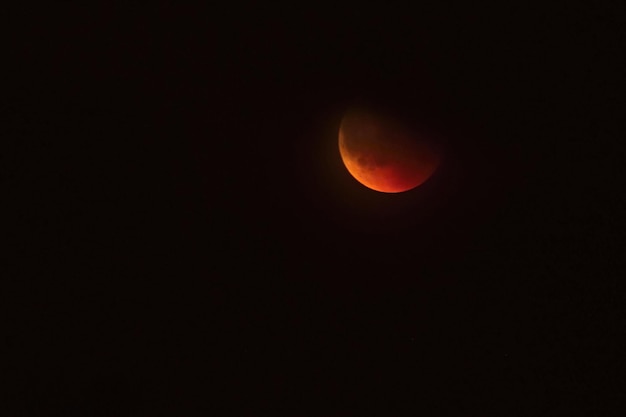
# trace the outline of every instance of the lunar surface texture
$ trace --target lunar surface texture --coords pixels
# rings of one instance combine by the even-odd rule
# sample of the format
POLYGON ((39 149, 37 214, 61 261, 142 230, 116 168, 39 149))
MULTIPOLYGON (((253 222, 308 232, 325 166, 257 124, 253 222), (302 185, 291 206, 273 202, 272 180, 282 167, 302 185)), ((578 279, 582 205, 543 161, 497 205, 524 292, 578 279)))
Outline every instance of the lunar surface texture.
POLYGON ((398 193, 410 190, 424 183, 433 173, 439 164, 440 157, 433 147, 431 142, 394 121, 369 111, 350 109, 343 118, 339 130, 339 149, 341 157, 347 169, 356 180, 365 186, 375 191, 387 193, 398 193))

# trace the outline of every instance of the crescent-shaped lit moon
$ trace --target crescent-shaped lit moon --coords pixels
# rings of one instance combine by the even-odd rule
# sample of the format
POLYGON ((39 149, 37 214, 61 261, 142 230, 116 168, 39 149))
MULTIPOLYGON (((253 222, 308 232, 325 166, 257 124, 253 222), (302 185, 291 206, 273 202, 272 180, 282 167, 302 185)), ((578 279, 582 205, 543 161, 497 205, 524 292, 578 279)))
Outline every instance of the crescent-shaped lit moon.
POLYGON ((342 120, 339 131, 339 149, 341 157, 349 173, 360 183, 373 190, 386 193, 398 193, 410 190, 422 184, 431 176, 438 166, 440 158, 434 150, 430 143, 387 119, 369 112, 350 110, 345 115, 342 120))

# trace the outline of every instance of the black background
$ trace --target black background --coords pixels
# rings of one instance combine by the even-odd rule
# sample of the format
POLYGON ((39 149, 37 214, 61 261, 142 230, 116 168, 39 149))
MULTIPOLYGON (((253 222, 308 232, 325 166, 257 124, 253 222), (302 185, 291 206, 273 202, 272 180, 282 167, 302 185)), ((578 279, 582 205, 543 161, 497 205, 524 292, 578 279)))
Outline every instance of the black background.
POLYGON ((268 415, 332 416, 399 415, 613 416, 624 408, 624 292, 617 288, 623 278, 624 240, 618 226, 625 209, 623 188, 624 34, 624 7, 565 7, 469 4, 461 8, 416 4, 407 9, 361 5, 346 7, 217 7, 156 2, 146 7, 61 6, 28 11, 10 33, 4 66, 10 70, 2 113, 2 204, 7 209, 5 235, 9 244, 2 305, 8 320, 9 370, 18 405, 9 415, 119 416, 268 415), (373 192, 357 183, 344 169, 337 150, 337 127, 345 109, 358 98, 370 98, 427 127, 445 149, 444 163, 429 181, 411 192, 393 195, 373 192))

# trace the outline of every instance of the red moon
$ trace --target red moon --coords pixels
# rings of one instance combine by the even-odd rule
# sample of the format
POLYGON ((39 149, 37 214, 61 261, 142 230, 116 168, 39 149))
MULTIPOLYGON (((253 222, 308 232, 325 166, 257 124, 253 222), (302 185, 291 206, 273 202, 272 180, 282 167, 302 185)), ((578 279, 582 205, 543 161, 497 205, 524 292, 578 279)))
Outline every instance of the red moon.
POLYGON ((339 131, 339 148, 341 157, 347 169, 356 180, 365 186, 373 190, 386 193, 398 193, 410 190, 422 184, 433 174, 439 163, 439 156, 427 141, 413 134, 408 130, 390 120, 366 111, 358 110, 349 110, 343 117, 339 131))

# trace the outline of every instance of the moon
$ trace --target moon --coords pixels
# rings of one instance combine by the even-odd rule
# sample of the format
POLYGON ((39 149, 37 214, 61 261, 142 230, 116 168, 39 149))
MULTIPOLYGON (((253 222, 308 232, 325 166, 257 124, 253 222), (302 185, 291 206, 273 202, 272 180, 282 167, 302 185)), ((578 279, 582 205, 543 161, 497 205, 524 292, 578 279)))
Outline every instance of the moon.
POLYGON ((400 193, 413 189, 428 180, 439 165, 440 158, 431 143, 425 138, 421 137, 393 120, 372 112, 360 109, 349 109, 342 119, 339 130, 339 151, 344 164, 351 175, 364 186, 376 191, 386 193, 400 193))

